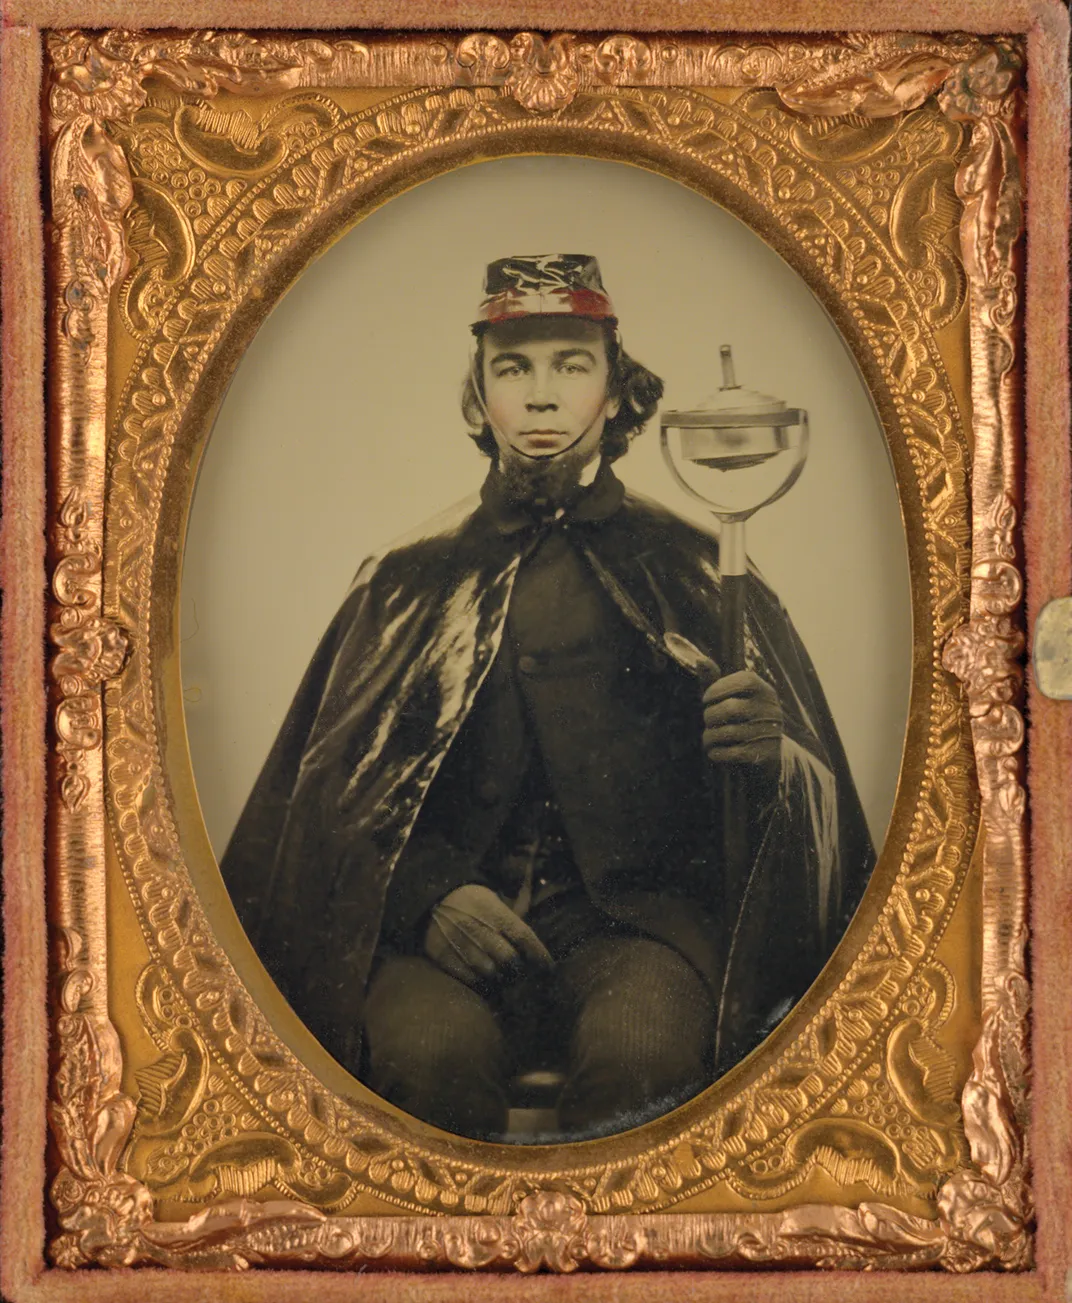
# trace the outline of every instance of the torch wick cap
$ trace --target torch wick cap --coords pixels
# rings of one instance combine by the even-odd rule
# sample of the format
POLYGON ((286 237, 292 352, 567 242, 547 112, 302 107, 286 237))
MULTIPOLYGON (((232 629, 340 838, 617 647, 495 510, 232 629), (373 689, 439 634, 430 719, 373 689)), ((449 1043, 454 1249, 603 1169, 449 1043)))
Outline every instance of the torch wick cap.
POLYGON ((720 347, 720 354, 723 377, 722 389, 735 389, 739 387, 736 380, 731 345, 725 344, 720 347))

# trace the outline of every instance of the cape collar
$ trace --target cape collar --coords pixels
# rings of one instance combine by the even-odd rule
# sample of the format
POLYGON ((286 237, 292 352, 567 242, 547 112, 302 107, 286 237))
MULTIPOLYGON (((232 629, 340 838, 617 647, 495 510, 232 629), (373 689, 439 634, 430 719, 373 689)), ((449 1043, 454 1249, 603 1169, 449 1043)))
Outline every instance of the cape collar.
MULTIPOLYGON (((564 513, 570 521, 600 521, 608 518, 618 510, 624 498, 624 485, 614 474, 609 463, 603 460, 592 483, 581 491, 578 497, 564 513)), ((480 492, 482 508, 500 534, 508 535, 545 523, 540 516, 512 501, 505 493, 502 478, 494 465, 488 473, 480 492)))

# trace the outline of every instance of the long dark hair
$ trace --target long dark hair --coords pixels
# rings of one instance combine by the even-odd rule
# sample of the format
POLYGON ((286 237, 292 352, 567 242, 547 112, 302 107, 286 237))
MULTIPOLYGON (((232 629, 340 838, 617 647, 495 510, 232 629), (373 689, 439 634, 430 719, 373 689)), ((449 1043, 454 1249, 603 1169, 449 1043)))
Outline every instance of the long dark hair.
MULTIPOLYGON (((614 321, 605 320, 598 323, 602 328, 609 368, 608 394, 619 401, 619 411, 606 421, 601 438, 601 454, 606 461, 614 461, 626 453, 630 443, 642 430, 655 413, 664 389, 663 380, 632 358, 623 348, 614 321)), ((494 461, 497 457, 497 444, 485 416, 480 394, 476 390, 474 378, 482 385, 486 327, 476 331, 477 341, 473 365, 463 384, 461 399, 462 413, 469 427, 469 433, 480 452, 494 461)), ((518 319, 508 324, 520 333, 537 321, 547 329, 554 317, 518 319)))

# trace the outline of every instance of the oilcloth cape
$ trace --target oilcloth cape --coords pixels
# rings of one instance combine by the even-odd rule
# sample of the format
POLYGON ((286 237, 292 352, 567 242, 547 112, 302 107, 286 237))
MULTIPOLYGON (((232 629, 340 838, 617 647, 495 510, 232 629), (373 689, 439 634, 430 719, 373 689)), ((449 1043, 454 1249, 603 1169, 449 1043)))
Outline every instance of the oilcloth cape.
MULTIPOLYGON (((436 773, 467 715, 501 643, 512 586, 527 539, 525 531, 498 531, 476 497, 435 518, 422 532, 364 563, 314 656, 220 864, 229 890, 252 945, 297 1014, 344 1066, 359 1074, 363 996, 379 938, 388 884, 436 773)), ((713 1077, 740 1059, 778 1022, 817 976, 856 908, 874 863, 874 851, 841 743, 811 662, 776 595, 753 571, 746 604, 746 661, 776 687, 786 719, 778 793, 762 812, 750 868, 734 898, 722 901, 724 967, 713 1077)), ((717 661, 720 581, 717 538, 651 501, 620 488, 621 502, 608 518, 574 524, 575 541, 625 618, 664 656, 666 632, 674 632, 717 661)), ((702 729, 701 684, 697 682, 697 730, 702 729)))

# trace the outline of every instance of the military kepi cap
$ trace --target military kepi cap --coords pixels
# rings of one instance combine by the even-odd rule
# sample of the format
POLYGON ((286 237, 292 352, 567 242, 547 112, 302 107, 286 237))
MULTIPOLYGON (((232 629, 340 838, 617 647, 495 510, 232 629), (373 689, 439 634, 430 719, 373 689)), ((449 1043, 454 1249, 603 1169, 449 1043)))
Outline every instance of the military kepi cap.
POLYGON ((615 320, 613 305, 603 286, 599 266, 595 257, 581 254, 516 255, 489 263, 485 274, 484 293, 474 330, 508 320, 531 315, 569 315, 601 320, 615 320))

